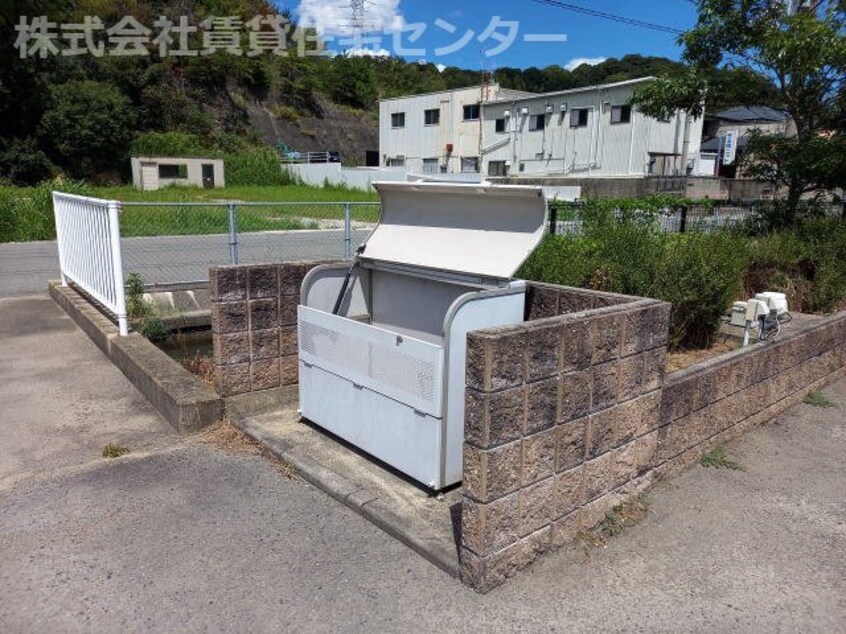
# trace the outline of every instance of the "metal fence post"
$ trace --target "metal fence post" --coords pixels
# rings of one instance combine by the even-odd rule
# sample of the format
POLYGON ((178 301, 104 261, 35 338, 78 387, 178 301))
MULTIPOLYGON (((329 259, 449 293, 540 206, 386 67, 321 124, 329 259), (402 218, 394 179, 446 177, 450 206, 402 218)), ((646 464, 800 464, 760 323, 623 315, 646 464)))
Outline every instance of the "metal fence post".
POLYGON ((679 233, 685 233, 687 228, 688 208, 686 205, 680 208, 680 218, 679 233))
POLYGON ((344 258, 348 260, 351 256, 351 206, 349 202, 344 203, 344 258))
POLYGON ((115 296, 116 314, 118 322, 120 336, 128 336, 128 327, 124 280, 121 247, 119 218, 121 205, 119 201, 108 201, 109 228, 115 296))
POLYGON ((239 264, 238 241, 236 207, 236 203, 230 202, 228 206, 229 244, 230 252, 230 263, 235 265, 239 264))
POLYGON ((557 213, 558 209, 556 205, 548 205, 549 213, 549 231, 550 235, 556 235, 557 227, 557 213))

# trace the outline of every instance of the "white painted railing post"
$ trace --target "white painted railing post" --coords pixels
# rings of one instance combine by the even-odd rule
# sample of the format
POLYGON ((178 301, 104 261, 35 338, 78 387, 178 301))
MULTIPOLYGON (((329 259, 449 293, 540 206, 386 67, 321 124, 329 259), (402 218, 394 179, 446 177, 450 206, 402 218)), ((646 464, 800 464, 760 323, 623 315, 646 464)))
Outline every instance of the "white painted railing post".
POLYGON ((66 267, 64 243, 63 236, 65 219, 60 206, 57 201, 57 197, 56 192, 52 192, 55 226, 56 230, 58 253, 60 268, 60 278, 62 286, 67 286, 68 284, 65 274, 66 267))
POLYGON ((121 208, 119 201, 109 201, 108 206, 110 239, 111 243, 112 263, 114 283, 116 315, 118 322, 120 336, 128 336, 128 326, 122 258, 121 252, 120 225, 119 217, 121 208))

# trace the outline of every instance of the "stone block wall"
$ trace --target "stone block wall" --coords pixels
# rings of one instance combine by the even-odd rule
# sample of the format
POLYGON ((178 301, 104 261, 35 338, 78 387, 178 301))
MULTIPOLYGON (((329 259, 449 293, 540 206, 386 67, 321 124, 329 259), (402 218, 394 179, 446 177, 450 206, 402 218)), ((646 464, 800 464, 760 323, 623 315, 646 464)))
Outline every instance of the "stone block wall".
POLYGON ((527 298, 527 323, 468 334, 464 461, 460 554, 462 581, 482 592, 494 588, 548 550, 572 541, 579 532, 597 526, 612 508, 647 489, 658 478, 667 477, 698 461, 703 453, 800 402, 809 390, 846 376, 846 313, 840 313, 805 327, 795 326, 774 343, 758 344, 664 377, 670 306, 662 302, 532 283, 527 298))
POLYGON ((844 374, 846 363, 846 314, 840 313, 801 330, 789 333, 772 343, 754 345, 669 375, 664 383, 657 457, 659 475, 669 476, 698 461, 704 452, 737 436, 802 401, 809 390, 827 384, 844 374))
POLYGON ((529 310, 532 315, 555 315, 513 326, 468 334, 467 383, 460 557, 463 582, 484 591, 500 583, 549 548, 571 541, 578 531, 594 526, 621 498, 640 488, 655 462, 670 306, 658 301, 533 285, 529 310))
POLYGON ((219 394, 225 397, 295 385, 298 381, 297 338, 297 307, 299 303, 301 282, 306 274, 318 262, 297 262, 277 264, 226 266, 210 268, 210 297, 212 305, 212 326, 216 372, 216 387, 219 394))

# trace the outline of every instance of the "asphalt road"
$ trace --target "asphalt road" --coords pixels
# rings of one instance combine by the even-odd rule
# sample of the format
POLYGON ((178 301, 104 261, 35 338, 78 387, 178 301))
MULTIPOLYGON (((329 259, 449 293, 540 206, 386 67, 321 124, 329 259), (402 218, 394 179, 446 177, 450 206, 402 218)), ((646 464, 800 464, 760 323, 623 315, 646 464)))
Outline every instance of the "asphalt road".
POLYGON ((745 466, 746 472, 693 468, 653 490, 647 518, 601 547, 578 545, 548 555, 503 587, 483 596, 470 591, 359 516, 301 480, 287 478, 259 454, 197 436, 179 438, 62 312, 45 297, 0 299, 0 453, 0 632, 15 634, 34 632, 481 632, 514 631, 782 632, 843 631, 846 620, 846 462, 846 380, 824 391, 839 409, 799 406, 728 447, 730 456, 745 466), (102 446, 109 442, 127 445, 133 453, 111 461, 99 457, 102 446))
MULTIPOLYGON (((230 249, 227 235, 202 235, 129 238, 122 239, 122 253, 125 273, 139 273, 148 284, 199 281, 208 279, 209 266, 230 263, 230 249)), ((239 262, 246 263, 335 258, 343 257, 343 230, 328 229, 272 232, 244 233, 239 235, 239 262)), ((44 242, 8 243, 0 244, 0 297, 21 296, 45 290, 48 281, 60 278, 56 242, 44 242)), ((354 230, 352 237, 353 250, 368 236, 369 230, 354 230)))

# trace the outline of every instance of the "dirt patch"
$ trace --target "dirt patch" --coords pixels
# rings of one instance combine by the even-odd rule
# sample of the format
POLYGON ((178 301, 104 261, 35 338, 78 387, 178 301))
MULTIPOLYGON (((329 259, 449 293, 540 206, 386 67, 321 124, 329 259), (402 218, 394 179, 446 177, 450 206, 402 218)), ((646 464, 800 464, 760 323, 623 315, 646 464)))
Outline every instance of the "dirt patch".
POLYGON ((678 371, 700 362, 717 357, 721 356, 741 347, 742 343, 736 337, 725 336, 721 335, 716 338, 714 343, 710 348, 695 350, 685 350, 670 352, 667 357, 666 366, 666 373, 672 373, 678 371))
POLYGON ((591 552, 592 548, 603 548, 607 546, 609 540, 642 521, 648 515, 650 501, 644 493, 617 506, 607 512, 604 520, 592 529, 580 532, 575 539, 581 544, 586 563, 592 556, 591 552))
POLYGON ((196 376, 207 386, 215 391, 215 366, 214 359, 207 355, 196 353, 194 357, 184 358, 181 362, 184 368, 196 376))
POLYGON ((228 419, 209 427, 198 434, 195 438, 197 442, 210 445, 232 455, 241 456, 261 456, 273 464, 277 471, 289 479, 295 475, 295 470, 293 466, 281 460, 257 441, 249 436, 228 419))
POLYGON ((378 118, 371 113, 359 111, 334 103, 322 97, 317 98, 319 114, 311 115, 301 113, 292 119, 279 116, 280 97, 272 95, 263 101, 246 100, 244 106, 251 127, 268 145, 276 146, 281 140, 293 150, 304 152, 340 151, 343 160, 349 164, 366 165, 366 150, 379 150, 378 118))

